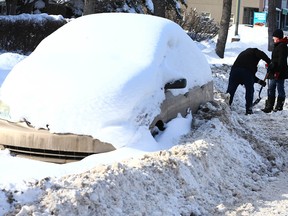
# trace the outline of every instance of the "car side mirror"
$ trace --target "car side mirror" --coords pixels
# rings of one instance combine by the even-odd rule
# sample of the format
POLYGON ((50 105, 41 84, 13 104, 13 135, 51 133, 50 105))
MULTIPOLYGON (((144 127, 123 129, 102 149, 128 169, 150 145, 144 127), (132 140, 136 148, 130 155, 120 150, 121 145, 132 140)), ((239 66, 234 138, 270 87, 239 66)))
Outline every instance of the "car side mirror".
POLYGON ((165 90, 170 89, 178 89, 185 88, 187 84, 187 81, 184 77, 183 79, 179 79, 165 84, 164 88, 165 90))

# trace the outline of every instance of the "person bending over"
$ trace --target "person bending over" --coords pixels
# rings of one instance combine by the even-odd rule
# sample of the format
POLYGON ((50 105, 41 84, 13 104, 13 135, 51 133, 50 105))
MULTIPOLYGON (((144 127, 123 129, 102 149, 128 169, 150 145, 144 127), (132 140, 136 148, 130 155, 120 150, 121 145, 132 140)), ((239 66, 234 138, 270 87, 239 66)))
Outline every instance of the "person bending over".
POLYGON ((253 102, 254 90, 254 83, 257 83, 264 87, 266 86, 266 82, 256 77, 257 67, 260 60, 266 61, 266 64, 270 64, 271 60, 265 53, 257 48, 248 48, 241 52, 236 59, 232 66, 230 73, 227 91, 230 95, 229 105, 231 105, 233 101, 234 95, 239 85, 244 85, 246 92, 245 91, 246 109, 246 115, 253 114, 252 106, 253 102))

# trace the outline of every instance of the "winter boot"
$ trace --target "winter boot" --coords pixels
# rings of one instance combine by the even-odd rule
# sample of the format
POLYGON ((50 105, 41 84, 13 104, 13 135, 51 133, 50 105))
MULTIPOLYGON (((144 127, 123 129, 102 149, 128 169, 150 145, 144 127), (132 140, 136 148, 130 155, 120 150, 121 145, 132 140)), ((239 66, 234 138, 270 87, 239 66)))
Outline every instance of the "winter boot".
POLYGON ((273 111, 275 112, 283 110, 283 106, 285 101, 285 98, 281 97, 279 97, 278 96, 276 105, 273 111))
POLYGON ((262 110, 262 111, 266 113, 270 113, 273 109, 275 101, 275 97, 268 97, 268 98, 265 102, 265 108, 260 110, 262 110))

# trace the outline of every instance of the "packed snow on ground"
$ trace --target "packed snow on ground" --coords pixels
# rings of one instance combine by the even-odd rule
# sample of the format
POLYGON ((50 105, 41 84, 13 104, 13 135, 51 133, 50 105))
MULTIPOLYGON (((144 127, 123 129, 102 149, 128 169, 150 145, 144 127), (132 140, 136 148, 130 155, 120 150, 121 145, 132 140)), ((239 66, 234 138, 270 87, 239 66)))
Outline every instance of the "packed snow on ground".
MULTIPOLYGON (((267 88, 263 89, 262 95, 263 99, 254 108, 255 114, 245 116, 245 90, 241 85, 238 89, 231 107, 227 106, 227 98, 225 94, 231 66, 237 55, 247 47, 257 47, 271 55, 267 50, 267 40, 268 31, 266 27, 250 27, 239 25, 240 42, 230 42, 234 32, 234 27, 230 27, 224 59, 218 58, 215 54, 215 40, 207 41, 197 44, 212 69, 212 76, 214 84, 214 101, 202 105, 197 113, 192 116, 177 118, 168 123, 166 131, 161 135, 167 144, 166 149, 155 151, 139 152, 137 145, 133 146, 120 148, 111 153, 90 156, 79 162, 59 165, 12 157, 7 149, 0 151, 1 176, 0 181, 0 215, 124 215, 249 215, 286 215, 288 208, 287 148, 287 130, 288 106, 286 102, 283 111, 267 114, 263 113, 260 109, 264 106, 267 88), (189 127, 192 120, 192 128, 189 127)), ((12 68, 22 57, 16 54, 3 53, 0 57, 6 68, 12 68)), ((260 62, 257 76, 263 78, 265 74, 264 62, 260 62)), ((255 100, 258 96, 259 86, 255 85, 255 100)), ((192 73, 201 73, 200 69, 192 73)), ((201 68, 197 63, 194 67, 201 68)))

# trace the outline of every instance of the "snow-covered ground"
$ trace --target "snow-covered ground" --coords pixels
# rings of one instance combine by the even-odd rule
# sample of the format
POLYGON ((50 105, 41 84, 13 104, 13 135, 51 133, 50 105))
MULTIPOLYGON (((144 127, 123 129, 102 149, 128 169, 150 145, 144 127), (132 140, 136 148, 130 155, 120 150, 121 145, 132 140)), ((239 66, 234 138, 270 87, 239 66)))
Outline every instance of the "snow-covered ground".
MULTIPOLYGON (((192 130, 180 136, 172 134, 191 122, 191 118, 177 118, 168 125, 166 133, 166 141, 175 144, 171 147, 159 151, 136 154, 137 150, 132 147, 123 150, 119 149, 111 154, 103 154, 101 159, 106 158, 107 164, 99 164, 99 156, 90 156, 79 162, 62 165, 52 164, 12 157, 7 150, 0 151, 0 165, 1 169, 0 186, 0 215, 16 215, 20 216, 33 215, 116 215, 166 215, 214 215, 287 215, 288 210, 287 143, 287 133, 288 104, 284 104, 284 110, 280 112, 267 114, 260 111, 264 104, 267 87, 262 92, 263 99, 255 106, 253 115, 245 116, 245 89, 241 86, 237 89, 232 107, 227 106, 227 99, 225 95, 230 68, 238 54, 247 47, 257 47, 271 55, 267 50, 267 28, 239 26, 240 42, 230 42, 234 32, 233 26, 229 32, 224 59, 219 59, 214 52, 216 42, 208 41, 197 44, 206 58, 211 67, 214 84, 214 101, 203 105, 197 114, 192 115, 192 130), (116 159, 112 161, 107 157, 116 159)), ((20 61, 21 57, 5 53, 0 58, 4 55, 7 61, 14 62, 20 61)), ((265 74, 264 62, 260 62, 259 67, 258 77, 263 78, 265 74)), ((260 86, 255 84, 255 100, 260 86)))

